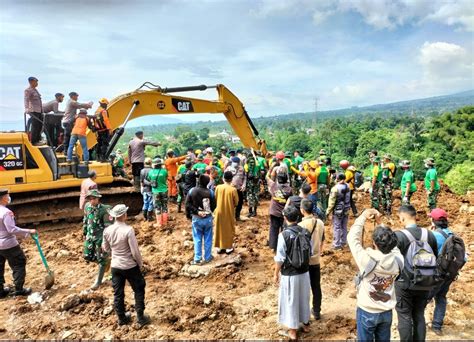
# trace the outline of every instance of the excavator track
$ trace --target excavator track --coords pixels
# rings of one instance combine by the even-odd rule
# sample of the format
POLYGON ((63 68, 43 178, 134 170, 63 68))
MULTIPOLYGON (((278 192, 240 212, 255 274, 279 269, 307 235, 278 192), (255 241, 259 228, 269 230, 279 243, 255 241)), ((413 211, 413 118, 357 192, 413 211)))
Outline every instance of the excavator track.
MULTIPOLYGON (((68 223, 76 223, 82 220, 84 213, 79 207, 79 189, 73 190, 68 189, 64 191, 59 190, 39 192, 34 195, 30 194, 18 194, 12 195, 12 202, 8 207, 14 212, 17 224, 20 226, 36 226, 40 229, 46 228, 52 224, 59 227, 66 228, 68 223)), ((101 202, 112 206, 121 203, 129 206, 128 215, 133 216, 139 214, 142 207, 142 195, 133 188, 128 181, 120 180, 108 185, 100 185, 99 190, 102 195, 101 202)))

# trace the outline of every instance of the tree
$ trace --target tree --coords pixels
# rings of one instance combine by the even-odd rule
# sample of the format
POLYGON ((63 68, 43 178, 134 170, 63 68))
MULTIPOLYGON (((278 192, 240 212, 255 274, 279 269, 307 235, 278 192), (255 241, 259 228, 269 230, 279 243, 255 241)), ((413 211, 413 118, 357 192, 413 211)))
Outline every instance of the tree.
POLYGON ((208 127, 203 127, 198 131, 199 139, 203 141, 208 139, 209 137, 209 133, 210 131, 208 127))
POLYGON ((187 148, 196 148, 199 141, 199 139, 197 135, 195 133, 191 132, 185 132, 179 137, 179 141, 181 145, 185 146, 187 148))
POLYGON ((474 164, 467 161, 463 163, 455 166, 449 171, 444 179, 445 183, 455 192, 459 194, 465 194, 467 191, 474 190, 474 164))

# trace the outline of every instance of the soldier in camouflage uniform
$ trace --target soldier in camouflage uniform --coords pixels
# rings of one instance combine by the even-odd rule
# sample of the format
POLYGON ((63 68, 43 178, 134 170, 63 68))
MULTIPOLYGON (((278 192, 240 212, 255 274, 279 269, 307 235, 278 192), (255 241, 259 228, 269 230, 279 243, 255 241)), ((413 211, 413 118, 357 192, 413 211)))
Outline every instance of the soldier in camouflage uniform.
POLYGON ((436 208, 437 204, 437 197, 440 191, 440 186, 437 173, 435 166, 435 162, 433 158, 429 158, 424 161, 425 163, 425 167, 427 170, 424 181, 427 195, 427 200, 430 211, 436 208))
POLYGON ((247 163, 245 167, 247 175, 246 191, 247 193, 247 200, 249 207, 249 212, 248 217, 255 217, 257 214, 257 207, 259 203, 259 169, 253 156, 251 156, 247 159, 247 163))
POLYGON ((382 182, 381 187, 382 189, 381 194, 382 204, 386 215, 389 216, 391 215, 392 201, 393 183, 393 179, 395 175, 396 169, 396 165, 391 161, 392 158, 390 154, 384 154, 384 160, 381 166, 382 170, 382 182))
POLYGON ((89 262, 97 262, 99 265, 98 275, 94 284, 91 289, 96 290, 101 284, 106 270, 110 265, 110 260, 107 254, 102 251, 103 230, 112 223, 110 220, 108 212, 110 206, 100 203, 101 194, 96 190, 92 190, 87 193, 87 199, 89 200, 86 204, 84 210, 83 226, 84 244, 84 258, 89 262))

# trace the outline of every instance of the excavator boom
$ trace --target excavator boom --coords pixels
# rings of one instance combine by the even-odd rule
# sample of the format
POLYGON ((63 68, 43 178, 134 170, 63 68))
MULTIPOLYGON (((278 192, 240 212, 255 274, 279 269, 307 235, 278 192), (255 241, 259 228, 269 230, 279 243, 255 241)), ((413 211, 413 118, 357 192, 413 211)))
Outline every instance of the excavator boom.
MULTIPOLYGON (((252 148, 267 153, 265 141, 260 139, 257 131, 240 100, 228 89, 224 85, 208 86, 203 85, 197 86, 173 88, 162 88, 147 82, 137 90, 117 97, 111 100, 108 107, 109 118, 112 130, 118 129, 122 134, 125 126, 129 120, 148 115, 192 114, 205 113, 222 113, 224 115, 243 145, 248 148, 252 148), (202 91, 210 88, 216 88, 218 95, 218 99, 214 101, 178 96, 173 93, 179 92, 202 91), (142 90, 143 87, 152 88, 149 90, 142 90)), ((95 134, 90 130, 87 135, 87 142, 88 148, 92 148, 97 142, 95 134)), ((111 150, 118 139, 112 138, 111 150)))

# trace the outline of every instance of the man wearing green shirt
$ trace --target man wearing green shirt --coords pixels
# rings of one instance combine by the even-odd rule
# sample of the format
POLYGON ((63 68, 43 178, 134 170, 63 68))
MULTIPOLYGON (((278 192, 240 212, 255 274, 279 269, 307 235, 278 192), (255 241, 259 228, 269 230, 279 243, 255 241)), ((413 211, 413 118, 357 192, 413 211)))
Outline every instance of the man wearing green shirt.
POLYGON ((427 170, 424 181, 425 181, 425 188, 427 192, 427 200, 430 211, 437 207, 437 197, 439 193, 440 189, 440 185, 438 179, 437 172, 435 168, 435 162, 433 158, 429 158, 424 161, 425 163, 425 167, 427 170))
POLYGON ((196 160, 197 160, 196 164, 194 165, 192 169, 195 170, 200 174, 204 174, 208 165, 203 162, 203 155, 201 154, 199 155, 198 155, 196 160))
POLYGON ((411 168, 409 160, 404 160, 400 162, 400 167, 405 171, 402 177, 400 186, 401 190, 402 202, 403 205, 410 205, 410 200, 413 194, 417 189, 415 182, 414 174, 411 168))
MULTIPOLYGON (((299 193, 302 184, 302 180, 300 176, 297 173, 293 174, 293 181, 292 183, 293 195, 297 196, 299 193)), ((304 158, 300 156, 300 152, 296 150, 293 154, 293 157, 291 161, 292 165, 297 169, 299 169, 304 160, 304 158)))
POLYGON ((160 228, 167 225, 168 219, 168 187, 167 182, 168 174, 167 170, 163 168, 163 161, 159 158, 155 158, 153 161, 153 169, 148 172, 147 179, 151 184, 154 204, 156 219, 156 227, 160 228))

